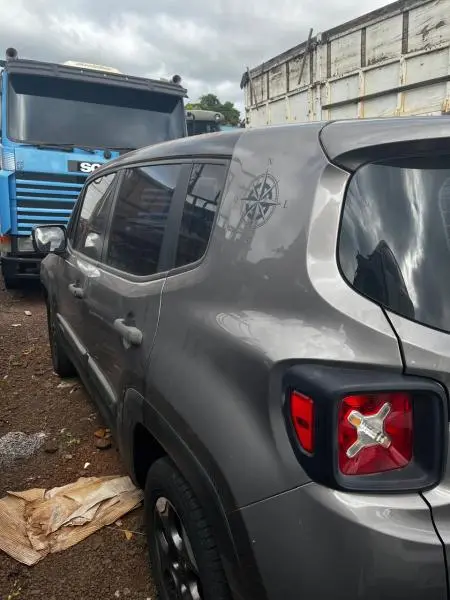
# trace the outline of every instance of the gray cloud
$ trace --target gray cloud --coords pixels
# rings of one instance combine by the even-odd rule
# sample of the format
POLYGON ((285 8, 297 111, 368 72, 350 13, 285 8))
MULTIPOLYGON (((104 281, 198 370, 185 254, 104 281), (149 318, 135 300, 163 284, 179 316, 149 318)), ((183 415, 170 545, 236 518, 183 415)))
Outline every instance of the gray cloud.
MULTIPOLYGON (((296 0, 245 0, 139 0, 71 0, 70 4, 56 0, 17 0, 2 4, 2 18, 0 22, 0 39, 5 46, 15 46, 23 57, 59 62, 67 60, 79 60, 115 66, 125 73, 159 77, 180 73, 189 91, 189 96, 195 100, 201 93, 216 92, 222 100, 231 100, 241 104, 240 77, 246 65, 253 66, 303 41, 310 27, 316 31, 325 30, 362 13, 357 0, 304 0, 300 3, 296 0)), ((383 6, 385 0, 369 0, 363 12, 383 6)))

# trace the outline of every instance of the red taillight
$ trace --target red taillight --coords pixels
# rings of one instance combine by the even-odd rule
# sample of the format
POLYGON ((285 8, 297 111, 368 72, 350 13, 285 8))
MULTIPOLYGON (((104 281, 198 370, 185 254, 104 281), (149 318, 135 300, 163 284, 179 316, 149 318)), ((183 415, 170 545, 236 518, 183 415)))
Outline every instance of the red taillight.
POLYGON ((308 453, 312 453, 314 449, 314 403, 310 398, 298 392, 292 392, 290 400, 291 416, 292 420, 298 440, 302 448, 308 453))
POLYGON ((402 392, 366 394, 347 396, 341 402, 338 415, 338 440, 339 468, 342 473, 349 476, 375 474, 405 467, 411 462, 413 453, 413 428, 412 399, 410 394, 402 392))

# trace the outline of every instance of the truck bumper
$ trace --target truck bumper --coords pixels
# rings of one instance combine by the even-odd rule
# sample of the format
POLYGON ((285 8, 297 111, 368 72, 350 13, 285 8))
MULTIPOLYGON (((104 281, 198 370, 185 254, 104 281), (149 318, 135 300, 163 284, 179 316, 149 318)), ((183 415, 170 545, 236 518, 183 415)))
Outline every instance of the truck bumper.
POLYGON ((39 279, 40 273, 40 264, 43 257, 37 256, 20 256, 8 255, 1 257, 1 261, 2 273, 5 280, 37 279, 39 279))
POLYGON ((251 542, 253 557, 257 565, 268 600, 315 600, 323 598, 350 600, 440 600, 447 600, 447 575, 442 545, 435 531, 428 506, 419 494, 372 496, 340 493, 312 483, 253 505, 239 511, 251 542))

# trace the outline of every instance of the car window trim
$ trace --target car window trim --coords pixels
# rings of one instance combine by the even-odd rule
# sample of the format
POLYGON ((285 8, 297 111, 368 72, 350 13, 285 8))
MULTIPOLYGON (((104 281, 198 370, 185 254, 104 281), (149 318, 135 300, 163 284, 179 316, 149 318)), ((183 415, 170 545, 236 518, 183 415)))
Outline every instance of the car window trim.
MULTIPOLYGON (((100 266, 103 270, 128 281, 139 282, 143 283, 158 280, 166 277, 169 269, 164 266, 167 261, 167 255, 171 253, 170 244, 165 242, 168 235, 169 223, 173 218, 172 213, 179 194, 183 194, 183 189, 179 189, 180 183, 185 183, 184 192, 186 192, 189 178, 185 177, 186 168, 190 174, 191 167, 190 160, 174 160, 166 161, 160 158, 156 161, 142 161, 122 168, 122 176, 120 180, 121 185, 125 171, 148 166, 181 166, 168 214, 167 225, 164 232, 157 269, 157 272, 147 276, 140 276, 129 273, 108 265, 106 261, 112 221, 118 197, 119 185, 117 188, 110 212, 108 221, 107 230, 104 241, 100 266), (164 260, 162 263, 163 253, 164 249, 164 260)), ((170 231, 173 232, 174 226, 171 224, 170 231)), ((175 236, 177 230, 175 228, 175 236)))
POLYGON ((214 164, 223 165, 225 168, 225 174, 224 185, 219 197, 218 202, 213 221, 207 246, 202 256, 196 261, 177 267, 175 266, 176 253, 181 225, 185 199, 186 199, 186 194, 183 200, 183 205, 178 226, 175 249, 173 256, 172 266, 169 270, 168 277, 170 277, 196 269, 203 263, 207 256, 208 252, 219 215, 231 163, 231 158, 219 158, 216 156, 213 158, 203 157, 192 158, 192 168, 194 164, 214 164))
POLYGON ((166 226, 161 247, 158 264, 158 271, 168 272, 173 266, 176 256, 176 252, 180 227, 183 211, 184 203, 187 192, 190 177, 192 170, 192 164, 187 163, 182 166, 172 199, 170 207, 166 226))
POLYGON ((85 199, 87 189, 95 180, 95 178, 90 178, 86 183, 74 208, 74 212, 77 211, 74 217, 74 224, 71 228, 68 238, 68 246, 73 254, 76 254, 91 261, 96 264, 101 263, 101 257, 103 256, 106 234, 112 210, 118 191, 118 184, 121 180, 122 175, 119 169, 112 169, 112 170, 101 175, 101 177, 105 177, 109 175, 117 175, 116 179, 113 182, 114 187, 113 196, 104 228, 105 234, 103 238, 101 251, 100 253, 100 257, 95 259, 87 255, 78 249, 76 249, 69 236, 72 232, 76 233, 81 212, 81 208, 85 199))
POLYGON ((127 169, 123 168, 118 171, 118 176, 116 184, 116 187, 106 222, 105 229, 105 234, 103 240, 102 250, 100 256, 99 262, 102 266, 106 266, 105 262, 106 256, 109 240, 110 228, 116 204, 120 189, 127 169))
POLYGON ((73 245, 71 242, 71 236, 76 230, 78 223, 80 211, 80 207, 84 201, 85 193, 87 186, 87 182, 85 182, 83 186, 75 203, 67 228, 67 236, 68 244, 73 245))

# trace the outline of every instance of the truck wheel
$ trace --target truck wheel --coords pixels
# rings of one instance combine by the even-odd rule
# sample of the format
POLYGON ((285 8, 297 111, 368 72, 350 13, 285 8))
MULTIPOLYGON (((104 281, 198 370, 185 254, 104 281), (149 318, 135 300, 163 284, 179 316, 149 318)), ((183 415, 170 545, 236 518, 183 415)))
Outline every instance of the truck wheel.
POLYGON ((231 595, 211 529, 206 519, 202 508, 189 485, 169 459, 163 458, 154 463, 148 474, 145 491, 145 512, 149 551, 153 577, 159 593, 160 600, 177 600, 181 598, 188 600, 231 600, 231 595))
POLYGON ((20 288, 21 286, 21 281, 18 277, 13 277, 3 276, 3 280, 5 289, 8 290, 16 290, 20 288))
POLYGON ((56 323, 56 316, 54 311, 47 302, 47 316, 49 339, 53 369, 56 374, 62 378, 71 377, 76 376, 76 371, 72 363, 68 357, 62 345, 61 340, 60 333, 56 323))

